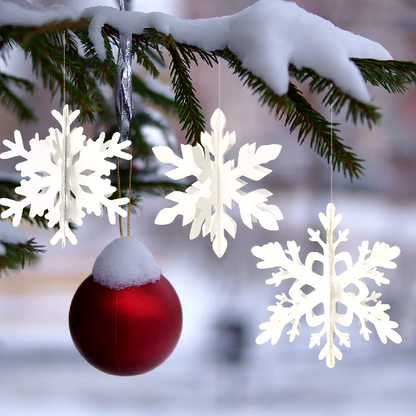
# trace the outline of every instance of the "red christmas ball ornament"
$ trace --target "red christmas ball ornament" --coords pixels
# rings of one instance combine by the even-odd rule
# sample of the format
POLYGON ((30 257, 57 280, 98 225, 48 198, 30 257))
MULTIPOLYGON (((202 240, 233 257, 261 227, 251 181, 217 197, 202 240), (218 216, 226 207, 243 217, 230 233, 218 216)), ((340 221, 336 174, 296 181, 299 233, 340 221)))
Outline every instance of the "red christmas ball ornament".
POLYGON ((69 314, 69 327, 74 344, 86 361, 97 369, 109 374, 123 376, 139 375, 154 369, 168 358, 177 345, 182 330, 182 311, 179 299, 173 287, 162 274, 153 256, 136 237, 127 237, 117 239, 104 249, 94 264, 93 272, 80 286, 76 292, 72 301, 69 314))

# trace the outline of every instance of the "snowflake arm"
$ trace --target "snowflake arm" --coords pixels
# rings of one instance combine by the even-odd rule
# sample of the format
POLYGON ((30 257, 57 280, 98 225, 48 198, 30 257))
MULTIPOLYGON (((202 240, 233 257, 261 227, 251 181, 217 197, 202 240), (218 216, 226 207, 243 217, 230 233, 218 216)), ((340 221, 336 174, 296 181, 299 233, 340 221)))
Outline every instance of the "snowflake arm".
POLYGON ((206 166, 206 161, 204 157, 202 148, 199 146, 193 146, 181 144, 182 158, 175 155, 172 149, 166 146, 156 146, 152 149, 157 159, 163 163, 171 163, 178 167, 164 174, 172 179, 177 180, 190 176, 194 176, 198 177, 202 170, 201 166, 206 166))
POLYGON ((303 266, 299 258, 299 247, 293 242, 288 242, 288 249, 284 250, 279 243, 270 243, 261 247, 257 246, 252 248, 252 254, 263 260, 256 265, 260 269, 280 267, 279 273, 273 273, 273 277, 265 282, 279 286, 283 280, 291 278, 296 279, 289 291, 289 297, 284 294, 275 296, 279 302, 267 309, 273 313, 269 322, 261 324, 259 328, 265 331, 257 337, 256 342, 262 344, 270 340, 276 344, 285 325, 293 324, 288 333, 292 342, 299 333, 298 328, 300 318, 305 315, 307 324, 312 327, 323 324, 322 330, 311 335, 309 348, 320 345, 322 337, 326 336, 326 342, 319 354, 319 359, 325 359, 329 368, 334 367, 336 359, 341 360, 343 355, 334 342, 336 336, 341 346, 350 347, 349 334, 341 331, 337 325, 350 326, 355 314, 361 326, 360 332, 367 341, 371 332, 366 323, 369 322, 373 324, 382 342, 386 343, 388 339, 398 344, 403 340, 394 329, 399 326, 384 312, 391 307, 379 301, 381 294, 374 292, 370 293, 363 279, 373 279, 378 285, 390 283, 376 268, 380 267, 392 269, 397 266, 393 261, 400 253, 400 248, 377 242, 370 251, 369 244, 366 240, 358 248, 359 252, 358 261, 354 265, 351 256, 347 251, 336 254, 335 250, 340 243, 347 241, 348 230, 339 231, 337 240, 335 236, 335 229, 341 221, 341 215, 335 216, 335 208, 333 204, 328 204, 326 215, 321 213, 319 217, 326 232, 326 241, 321 240, 319 231, 309 230, 310 240, 319 243, 324 253, 309 253, 303 266), (323 263, 323 274, 319 275, 313 272, 312 268, 315 261, 323 263), (338 276, 335 271, 335 265, 341 262, 345 264, 346 270, 338 276), (317 317, 313 310, 321 302, 325 312, 317 317), (344 314, 337 313, 337 302, 346 306, 347 310, 344 314), (302 288, 306 283, 314 289, 308 294, 304 293, 302 288), (357 289, 352 291, 346 288, 352 283, 357 289))
POLYGON ((198 179, 184 192, 173 192, 165 198, 178 202, 176 206, 161 210, 155 220, 155 224, 170 224, 177 215, 183 215, 183 225, 193 222, 190 234, 191 239, 196 238, 202 230, 203 236, 210 235, 214 252, 220 257, 225 253, 227 246, 225 231, 234 238, 236 234, 237 226, 235 222, 226 211, 226 207, 231 209, 234 203, 238 204, 242 221, 247 227, 252 228, 252 222, 259 222, 262 227, 269 230, 278 230, 277 221, 283 218, 281 211, 277 206, 265 204, 272 193, 265 189, 261 189, 247 193, 240 189, 247 184, 239 177, 243 176, 252 180, 259 180, 272 172, 261 165, 277 158, 281 149, 281 145, 271 145, 261 146, 256 150, 256 144, 245 145, 240 149, 238 159, 238 166, 234 168, 234 160, 225 161, 224 157, 236 140, 235 132, 223 134, 226 124, 225 115, 218 108, 212 116, 210 122, 212 129, 211 134, 203 133, 201 137, 201 145, 192 146, 188 145, 181 145, 182 158, 175 155, 171 149, 165 146, 157 146, 152 149, 155 155, 162 163, 171 163, 177 167, 165 174, 174 180, 193 175, 198 179))
POLYGON ((20 156, 26 160, 16 165, 16 169, 21 172, 22 177, 29 177, 31 181, 22 180, 20 186, 15 189, 16 194, 26 196, 23 200, 17 201, 6 198, 0 198, 0 204, 10 208, 2 212, 1 218, 7 218, 14 214, 13 222, 13 226, 18 227, 22 217, 23 209, 31 205, 29 214, 32 218, 36 215, 42 216, 49 206, 53 206, 55 197, 54 192, 59 192, 59 182, 56 175, 60 176, 60 172, 59 167, 52 162, 50 155, 50 141, 40 140, 37 133, 34 139, 29 140, 30 152, 24 148, 22 137, 20 132, 17 129, 14 133, 15 143, 8 140, 3 141, 4 145, 11 150, 0 154, 0 159, 8 159, 20 156))
MULTIPOLYGON (((8 159, 19 156, 24 157, 27 161, 29 154, 29 152, 25 150, 23 143, 22 137, 20 131, 16 130, 14 132, 15 143, 14 143, 7 139, 3 141, 3 144, 11 150, 0 154, 0 159, 8 159)), ((36 133, 34 141, 35 140, 39 141, 39 137, 37 133, 36 133)))

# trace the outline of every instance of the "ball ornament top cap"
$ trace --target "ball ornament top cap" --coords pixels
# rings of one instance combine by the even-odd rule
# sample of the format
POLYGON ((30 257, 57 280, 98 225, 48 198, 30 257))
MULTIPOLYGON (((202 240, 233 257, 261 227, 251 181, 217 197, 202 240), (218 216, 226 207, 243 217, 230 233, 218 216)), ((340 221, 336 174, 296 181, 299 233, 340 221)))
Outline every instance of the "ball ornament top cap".
POLYGON ((134 286, 141 286, 148 283, 153 283, 157 281, 163 273, 153 255, 137 237, 125 237, 118 238, 105 247, 94 263, 92 273, 94 281, 102 285, 112 289, 122 289, 134 286))

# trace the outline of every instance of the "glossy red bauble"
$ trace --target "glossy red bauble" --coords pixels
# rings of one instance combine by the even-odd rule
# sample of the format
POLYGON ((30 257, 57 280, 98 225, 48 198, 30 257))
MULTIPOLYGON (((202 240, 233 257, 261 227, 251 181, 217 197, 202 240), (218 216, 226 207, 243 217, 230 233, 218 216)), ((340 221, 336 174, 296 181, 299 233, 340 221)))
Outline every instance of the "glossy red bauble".
POLYGON ((179 339, 182 327, 182 311, 179 299, 174 289, 167 279, 162 276, 154 283, 148 283, 141 286, 134 286, 119 290, 106 287, 94 281, 91 274, 80 286, 76 292, 71 304, 69 316, 69 326, 73 341, 79 352, 91 365, 104 372, 112 375, 127 376, 142 374, 152 370, 166 360, 176 347, 179 339))

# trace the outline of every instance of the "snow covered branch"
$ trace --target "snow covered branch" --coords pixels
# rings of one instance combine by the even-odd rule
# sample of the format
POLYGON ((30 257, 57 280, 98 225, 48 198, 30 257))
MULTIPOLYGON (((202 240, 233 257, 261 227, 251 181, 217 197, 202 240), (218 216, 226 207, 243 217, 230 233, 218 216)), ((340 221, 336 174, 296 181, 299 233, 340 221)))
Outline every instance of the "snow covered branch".
MULTIPOLYGON (((332 125, 308 101, 290 79, 303 83, 308 82, 309 91, 315 95, 323 94, 323 106, 332 105, 335 115, 346 107, 346 119, 367 124, 369 128, 381 121, 381 114, 371 102, 365 83, 383 87, 391 93, 404 92, 407 84, 416 83, 416 63, 393 61, 388 51, 378 43, 338 28, 328 21, 304 10, 292 2, 280 0, 262 0, 234 15, 208 19, 185 20, 161 13, 128 12, 105 6, 85 8, 79 16, 64 6, 45 7, 20 1, 0 0, 0 52, 6 60, 5 51, 12 45, 20 45, 32 61, 34 70, 42 79, 45 87, 55 93, 62 89, 62 45, 64 32, 66 37, 67 77, 72 80, 67 85, 67 103, 81 110, 81 121, 94 121, 96 113, 103 120, 112 116, 99 85, 106 84, 113 86, 117 71, 111 47, 117 45, 119 32, 133 36, 133 53, 139 63, 156 79, 160 74, 155 62, 165 65, 160 48, 166 48, 171 57, 170 67, 172 88, 175 98, 173 103, 161 100, 140 82, 136 74, 133 83, 134 92, 160 106, 175 108, 188 144, 201 144, 200 137, 205 129, 205 119, 190 76, 190 63, 200 60, 211 66, 223 58, 241 81, 257 95, 261 105, 266 104, 275 115, 289 126, 291 132, 298 130, 298 141, 301 145, 307 137, 316 153, 330 161, 330 142, 333 141, 334 168, 353 178, 359 178, 363 173, 362 161, 339 137, 338 123, 332 125), (80 53, 77 46, 81 42, 84 52, 80 53)), ((19 88, 33 91, 33 84, 24 79, 12 79, 0 73, 0 101, 25 122, 35 119, 34 112, 15 96, 9 85, 18 83, 19 88)))
POLYGON ((362 75, 356 66, 349 58, 370 58, 382 60, 392 60, 388 51, 378 43, 339 28, 323 18, 307 12, 292 2, 277 0, 262 0, 234 15, 209 19, 186 20, 160 13, 125 12, 109 7, 93 7, 85 9, 80 15, 84 18, 90 20, 89 33, 100 59, 105 59, 105 46, 101 33, 103 26, 107 24, 124 33, 133 34, 143 34, 146 28, 153 28, 166 35, 171 35, 177 42, 195 46, 208 51, 222 50, 228 47, 241 61, 243 66, 259 77, 274 91, 279 95, 287 94, 289 85, 289 63, 299 68, 306 67, 312 69, 322 76, 332 80, 346 93, 365 103, 370 102, 370 97, 366 89, 362 75))

